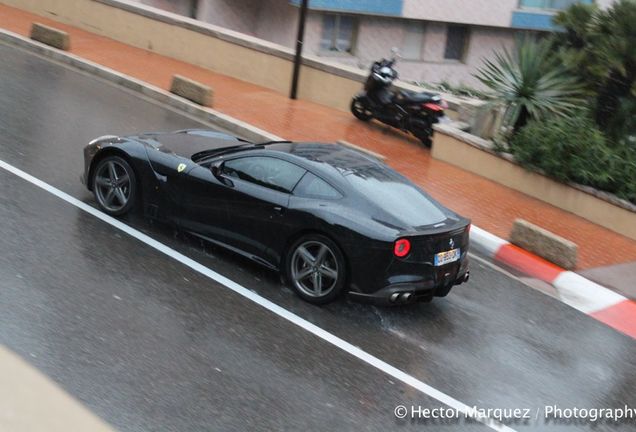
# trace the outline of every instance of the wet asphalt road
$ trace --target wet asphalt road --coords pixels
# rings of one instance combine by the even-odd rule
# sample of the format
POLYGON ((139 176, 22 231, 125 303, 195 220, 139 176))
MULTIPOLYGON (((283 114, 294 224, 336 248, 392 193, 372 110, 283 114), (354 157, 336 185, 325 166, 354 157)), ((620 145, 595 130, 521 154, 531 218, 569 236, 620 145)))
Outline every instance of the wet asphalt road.
MULTIPOLYGON (((121 431, 250 430, 419 430, 431 424, 396 421, 392 411, 397 404, 438 407, 443 405, 319 339, 105 223, 0 168, 0 342, 28 360, 109 423, 121 431)), ((473 259, 470 284, 458 287, 445 299, 404 308, 380 308, 343 301, 320 308, 303 303, 270 272, 237 257, 134 215, 125 222, 321 327, 468 405, 489 408, 536 408, 556 404, 563 408, 613 408, 636 404, 636 343, 631 339, 473 259)), ((0 43, 0 159, 94 206, 92 197, 79 182, 83 146, 95 136, 197 127, 199 123, 103 82, 0 43)), ((558 425, 532 421, 527 425, 510 425, 518 430, 591 430, 590 423, 558 425)), ((597 424, 595 430, 635 430, 636 424, 597 424)), ((438 429, 487 430, 482 426, 459 422, 438 429)))

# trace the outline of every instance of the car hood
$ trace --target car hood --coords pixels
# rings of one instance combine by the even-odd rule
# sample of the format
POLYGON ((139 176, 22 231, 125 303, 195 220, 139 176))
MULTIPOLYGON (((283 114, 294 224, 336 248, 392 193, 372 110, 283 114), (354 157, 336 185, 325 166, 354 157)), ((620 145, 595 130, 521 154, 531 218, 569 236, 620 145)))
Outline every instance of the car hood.
POLYGON ((195 154, 207 150, 220 149, 237 145, 239 142, 238 138, 220 133, 209 131, 176 131, 178 132, 160 133, 148 133, 135 137, 138 140, 143 142, 147 145, 165 153, 171 153, 189 159, 195 154))

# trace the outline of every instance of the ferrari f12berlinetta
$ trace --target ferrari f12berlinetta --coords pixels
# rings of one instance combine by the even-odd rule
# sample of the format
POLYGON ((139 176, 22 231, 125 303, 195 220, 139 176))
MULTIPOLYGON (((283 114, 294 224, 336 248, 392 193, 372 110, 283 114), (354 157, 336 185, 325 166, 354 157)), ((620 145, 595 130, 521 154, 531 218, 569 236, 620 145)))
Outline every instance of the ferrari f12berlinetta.
POLYGON ((207 130, 184 130, 168 133, 146 133, 134 136, 104 136, 91 141, 84 149, 85 166, 82 179, 102 210, 112 216, 119 216, 138 208, 148 217, 175 224, 180 229, 242 255, 265 266, 282 272, 289 284, 303 299, 316 304, 326 303, 345 293, 356 299, 388 304, 403 304, 447 295, 452 287, 468 280, 468 254, 470 222, 441 205, 410 181, 374 157, 345 146, 334 144, 284 142, 251 143, 229 135, 207 130))

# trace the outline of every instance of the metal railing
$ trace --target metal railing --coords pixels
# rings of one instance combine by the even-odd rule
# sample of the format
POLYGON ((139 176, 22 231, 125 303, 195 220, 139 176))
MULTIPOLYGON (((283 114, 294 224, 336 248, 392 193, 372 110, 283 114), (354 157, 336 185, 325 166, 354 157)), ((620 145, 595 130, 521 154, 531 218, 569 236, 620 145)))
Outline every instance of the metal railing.
POLYGON ((544 9, 551 10, 563 10, 574 4, 579 3, 590 4, 594 2, 591 0, 520 0, 519 5, 520 8, 544 9))

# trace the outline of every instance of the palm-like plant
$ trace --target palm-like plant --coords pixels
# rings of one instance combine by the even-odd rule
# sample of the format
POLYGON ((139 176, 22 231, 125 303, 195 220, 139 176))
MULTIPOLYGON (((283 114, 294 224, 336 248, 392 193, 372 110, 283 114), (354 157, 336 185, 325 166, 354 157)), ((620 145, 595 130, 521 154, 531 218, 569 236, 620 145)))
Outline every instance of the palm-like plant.
POLYGON ((623 128, 616 128, 616 118, 627 113, 633 116, 635 112, 625 110, 634 108, 636 97, 636 14, 636 0, 619 0, 606 10, 602 10, 593 5, 576 4, 556 15, 554 23, 562 28, 563 32, 553 33, 552 38, 561 59, 587 86, 595 97, 594 116, 597 124, 614 138, 618 138, 623 128))
POLYGON ((575 74, 588 89, 591 97, 602 82, 602 77, 608 68, 599 61, 594 50, 590 50, 592 35, 591 29, 595 26, 596 16, 599 12, 598 6, 594 4, 586 4, 578 3, 571 6, 566 10, 559 12, 553 19, 553 23, 562 29, 562 31, 553 32, 550 37, 553 47, 561 61, 575 74))
POLYGON ((559 62, 552 54, 549 43, 524 40, 512 54, 506 49, 496 53, 493 60, 486 60, 475 76, 494 93, 492 97, 505 105, 504 124, 512 127, 513 134, 520 130, 531 118, 539 120, 552 116, 568 115, 581 106, 583 102, 583 88, 576 78, 571 75, 566 67, 559 62))

